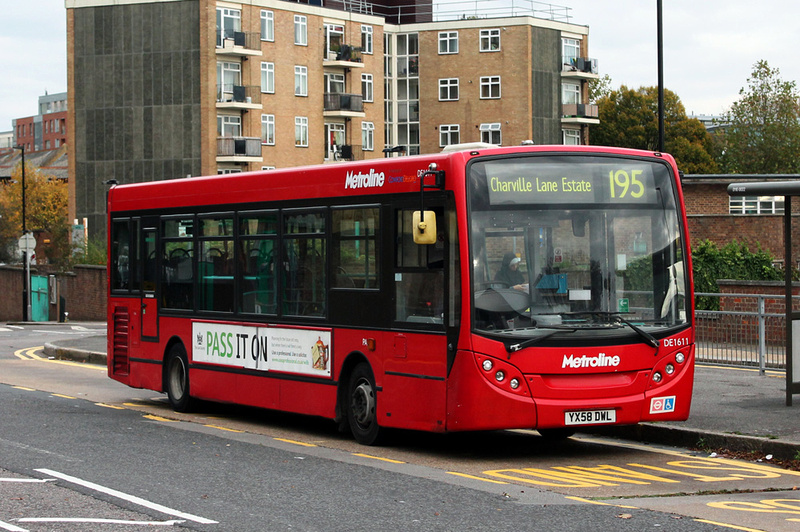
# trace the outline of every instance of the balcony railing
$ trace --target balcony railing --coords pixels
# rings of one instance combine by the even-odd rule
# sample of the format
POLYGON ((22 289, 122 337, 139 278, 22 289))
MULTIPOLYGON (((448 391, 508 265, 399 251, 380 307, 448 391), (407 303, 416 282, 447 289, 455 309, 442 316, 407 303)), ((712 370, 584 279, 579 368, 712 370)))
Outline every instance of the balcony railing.
POLYGON ((230 84, 217 84, 217 102, 246 103, 261 104, 261 86, 245 86, 230 84))
POLYGON ((568 117, 575 118, 588 118, 597 119, 599 116, 598 106, 595 104, 562 104, 562 116, 566 118, 568 117))
POLYGON ((324 93, 324 111, 341 111, 364 112, 363 100, 363 96, 360 94, 334 93, 324 93))
POLYGON ((572 72, 590 74, 598 74, 598 66, 597 59, 589 58, 571 58, 564 61, 562 68, 562 72, 572 72))
POLYGON ((246 32, 226 30, 218 30, 216 34, 216 44, 217 48, 230 49, 241 48, 249 50, 256 50, 260 51, 260 32, 246 32))
POLYGON ((261 139, 257 137, 217 137, 217 157, 262 157, 261 146, 261 139))
POLYGON ((355 47, 347 44, 343 44, 335 49, 325 50, 323 59, 327 61, 344 61, 361 63, 362 59, 362 49, 359 47, 355 47))

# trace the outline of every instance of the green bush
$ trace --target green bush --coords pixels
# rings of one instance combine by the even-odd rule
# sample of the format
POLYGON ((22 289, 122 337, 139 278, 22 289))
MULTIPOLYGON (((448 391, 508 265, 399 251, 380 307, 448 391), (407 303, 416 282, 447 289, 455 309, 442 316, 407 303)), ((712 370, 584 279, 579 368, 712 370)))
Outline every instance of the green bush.
MULTIPOLYGON (((746 244, 734 241, 720 248, 713 242, 707 240, 696 245, 692 251, 692 258, 695 292, 719 293, 718 279, 722 279, 775 281, 783 279, 783 272, 773 266, 774 258, 770 253, 759 248, 753 253, 746 244)), ((703 296, 696 296, 695 302, 697 310, 719 310, 719 303, 718 298, 703 296)))

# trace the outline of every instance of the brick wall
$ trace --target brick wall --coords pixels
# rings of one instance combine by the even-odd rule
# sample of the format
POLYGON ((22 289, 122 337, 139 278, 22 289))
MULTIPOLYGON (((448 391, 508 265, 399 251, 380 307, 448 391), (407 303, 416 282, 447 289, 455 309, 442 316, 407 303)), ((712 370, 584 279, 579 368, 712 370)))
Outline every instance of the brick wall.
MULTIPOLYGON (((86 266, 75 266, 73 273, 48 273, 45 268, 31 268, 32 275, 56 275, 58 290, 58 298, 63 296, 70 321, 106 321, 106 266, 86 266)), ((23 273, 20 267, 2 266, 0 270, 0 291, 7 296, 0 298, 0 321, 21 321, 23 317, 23 304, 22 297, 23 273)), ((60 309, 57 304, 50 304, 49 309, 49 321, 58 321, 60 309)))

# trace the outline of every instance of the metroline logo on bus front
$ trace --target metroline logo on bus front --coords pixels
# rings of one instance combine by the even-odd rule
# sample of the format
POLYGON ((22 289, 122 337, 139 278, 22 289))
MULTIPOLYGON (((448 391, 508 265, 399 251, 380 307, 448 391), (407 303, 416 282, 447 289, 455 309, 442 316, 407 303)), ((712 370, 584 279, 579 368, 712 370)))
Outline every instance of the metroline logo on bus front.
POLYGON ((620 357, 617 355, 609 356, 604 353, 600 353, 596 356, 590 357, 585 355, 581 356, 569 355, 564 355, 562 363, 562 369, 570 368, 574 369, 587 368, 610 367, 617 367, 620 363, 620 357))
POLYGON ((346 172, 345 189, 372 188, 378 188, 383 186, 385 181, 385 174, 382 172, 375 172, 375 170, 371 168, 368 174, 361 172, 356 173, 353 171, 346 172))

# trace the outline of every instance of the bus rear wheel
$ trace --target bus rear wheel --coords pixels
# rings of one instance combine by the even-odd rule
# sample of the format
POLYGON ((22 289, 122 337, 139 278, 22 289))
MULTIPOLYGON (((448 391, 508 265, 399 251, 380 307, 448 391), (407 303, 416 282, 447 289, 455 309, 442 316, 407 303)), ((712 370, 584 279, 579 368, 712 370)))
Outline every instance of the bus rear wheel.
POLYGON ((188 365, 188 358, 185 349, 182 344, 176 344, 169 350, 166 363, 166 390, 170 404, 175 411, 180 412, 186 412, 190 411, 192 403, 190 395, 190 391, 188 365))
POLYGON ((349 380, 347 399, 347 417, 351 432, 358 443, 365 445, 373 445, 378 443, 381 431, 377 421, 376 385, 370 368, 367 363, 360 363, 354 369, 349 380))

